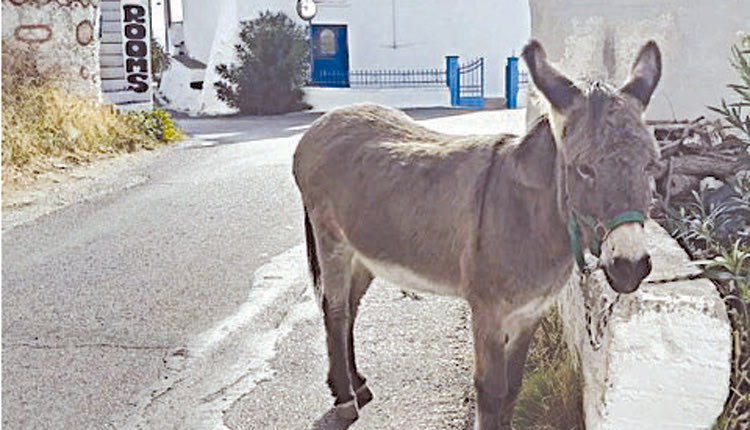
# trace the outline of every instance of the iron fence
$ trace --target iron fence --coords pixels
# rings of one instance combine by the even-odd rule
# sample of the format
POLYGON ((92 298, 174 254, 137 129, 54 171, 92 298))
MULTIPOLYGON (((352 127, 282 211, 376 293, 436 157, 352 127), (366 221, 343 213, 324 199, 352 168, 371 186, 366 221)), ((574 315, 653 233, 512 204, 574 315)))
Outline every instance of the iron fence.
POLYGON ((349 73, 323 70, 314 72, 313 79, 308 79, 308 85, 327 87, 348 87, 393 88, 411 88, 434 87, 446 85, 446 71, 438 69, 413 69, 409 70, 354 70, 349 73))

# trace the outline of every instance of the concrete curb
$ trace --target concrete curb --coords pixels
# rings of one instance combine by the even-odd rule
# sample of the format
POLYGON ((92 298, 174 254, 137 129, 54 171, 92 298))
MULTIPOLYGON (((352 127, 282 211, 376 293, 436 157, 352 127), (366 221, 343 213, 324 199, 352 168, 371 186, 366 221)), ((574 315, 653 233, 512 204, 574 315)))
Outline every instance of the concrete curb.
MULTIPOLYGON (((724 305, 714 285, 705 279, 654 284, 644 283, 636 293, 618 296, 608 285, 601 271, 596 271, 586 282, 575 273, 561 293, 559 303, 568 341, 580 358, 584 380, 584 411, 588 430, 607 429, 709 429, 721 411, 729 392, 731 328, 724 305)), ((653 272, 646 281, 669 279, 695 273, 686 254, 672 238, 656 223, 649 221, 646 226, 653 265, 653 272)))

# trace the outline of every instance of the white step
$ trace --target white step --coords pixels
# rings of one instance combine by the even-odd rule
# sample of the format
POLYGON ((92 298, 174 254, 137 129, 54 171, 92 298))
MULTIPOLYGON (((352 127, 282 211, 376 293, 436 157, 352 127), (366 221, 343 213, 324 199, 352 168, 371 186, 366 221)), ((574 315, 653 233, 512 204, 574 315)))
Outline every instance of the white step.
POLYGON ((102 79, 101 84, 102 91, 106 93, 113 92, 123 91, 127 91, 128 85, 129 85, 125 79, 102 79))
POLYGON ((117 67, 124 68, 124 62, 123 55, 121 54, 114 55, 110 54, 111 55, 100 55, 100 63, 102 67, 117 67))
POLYGON ((124 91, 106 92, 102 94, 105 102, 114 104, 135 103, 147 103, 151 101, 151 96, 149 92, 143 93, 136 93, 133 91, 129 91, 124 91))
POLYGON ((118 55, 123 56, 123 47, 122 43, 108 43, 102 42, 100 45, 100 55, 118 55))
POLYGON ((124 67, 101 67, 100 75, 102 80, 109 79, 125 79, 125 74, 124 67))
POLYGON ((101 43, 116 43, 121 45, 122 43, 122 32, 120 31, 114 31, 106 32, 108 31, 103 31, 102 37, 101 39, 101 43))
POLYGON ((113 12, 113 11, 118 13, 118 15, 121 8, 121 4, 117 1, 103 1, 100 5, 100 10, 104 13, 113 12))

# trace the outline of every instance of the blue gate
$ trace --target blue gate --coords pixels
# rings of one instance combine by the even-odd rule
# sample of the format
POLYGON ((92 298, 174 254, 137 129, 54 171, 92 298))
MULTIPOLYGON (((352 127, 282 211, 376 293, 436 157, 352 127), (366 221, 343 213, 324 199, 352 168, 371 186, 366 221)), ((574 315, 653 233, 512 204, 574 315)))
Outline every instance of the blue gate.
POLYGON ((471 62, 460 66, 459 69, 459 84, 460 88, 459 99, 459 106, 470 107, 476 107, 480 108, 484 107, 484 58, 481 57, 471 62))
POLYGON ((311 84, 330 87, 349 87, 349 61, 346 25, 311 25, 312 48, 311 69, 311 84))
POLYGON ((447 70, 447 83, 450 88, 451 94, 451 104, 454 106, 484 108, 484 58, 481 57, 467 64, 459 65, 458 56, 446 56, 447 70))
POLYGON ((524 101, 528 94, 529 77, 527 71, 519 71, 518 57, 507 57, 507 63, 505 69, 505 89, 506 107, 509 109, 514 109, 519 107, 519 93, 524 101))

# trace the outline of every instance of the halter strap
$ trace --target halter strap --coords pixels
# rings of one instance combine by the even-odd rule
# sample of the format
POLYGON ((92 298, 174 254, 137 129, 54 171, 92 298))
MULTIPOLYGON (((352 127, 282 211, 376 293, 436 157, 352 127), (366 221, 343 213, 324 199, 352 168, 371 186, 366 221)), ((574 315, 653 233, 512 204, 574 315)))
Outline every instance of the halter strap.
POLYGON ((587 270, 583 253, 580 241, 580 233, 579 220, 585 224, 591 232, 591 236, 588 246, 593 255, 599 257, 601 253, 601 245, 611 231, 622 224, 636 222, 643 225, 646 217, 642 212, 635 210, 628 210, 621 213, 610 219, 603 221, 599 221, 594 218, 571 209, 569 216, 567 227, 570 239, 570 247, 572 252, 575 257, 577 265, 580 270, 585 272, 587 270))

